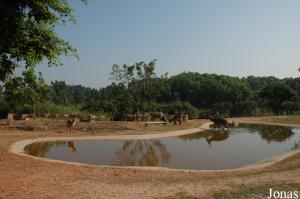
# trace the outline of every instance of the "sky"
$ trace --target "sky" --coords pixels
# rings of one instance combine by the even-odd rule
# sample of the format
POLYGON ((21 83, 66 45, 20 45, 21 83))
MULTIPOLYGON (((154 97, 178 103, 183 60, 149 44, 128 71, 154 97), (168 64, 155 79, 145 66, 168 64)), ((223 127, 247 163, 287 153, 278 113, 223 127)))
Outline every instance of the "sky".
POLYGON ((58 80, 64 80, 69 84, 75 85, 79 84, 95 88, 100 88, 111 83, 110 74, 113 64, 123 65, 143 61, 149 62, 153 59, 157 59, 156 71, 159 75, 167 72, 171 75, 175 75, 185 71, 221 74, 242 77, 253 75, 258 76, 295 77, 299 75, 297 71, 300 65, 300 0, 294 0, 90 0, 87 6, 77 1, 72 0, 71 5, 75 10, 77 21, 75 25, 70 24, 57 28, 58 34, 73 45, 78 51, 80 57, 79 61, 72 57, 61 57, 64 66, 56 68, 48 68, 45 64, 41 64, 37 67, 38 71, 42 72, 47 82, 58 80))

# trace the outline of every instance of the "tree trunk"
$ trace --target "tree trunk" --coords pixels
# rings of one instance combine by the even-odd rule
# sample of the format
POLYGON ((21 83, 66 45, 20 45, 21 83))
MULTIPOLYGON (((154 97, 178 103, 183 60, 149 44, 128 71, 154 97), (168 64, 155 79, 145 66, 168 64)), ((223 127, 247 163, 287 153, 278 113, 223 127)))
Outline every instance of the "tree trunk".
POLYGON ((33 107, 33 118, 35 121, 36 115, 36 107, 34 102, 33 107))

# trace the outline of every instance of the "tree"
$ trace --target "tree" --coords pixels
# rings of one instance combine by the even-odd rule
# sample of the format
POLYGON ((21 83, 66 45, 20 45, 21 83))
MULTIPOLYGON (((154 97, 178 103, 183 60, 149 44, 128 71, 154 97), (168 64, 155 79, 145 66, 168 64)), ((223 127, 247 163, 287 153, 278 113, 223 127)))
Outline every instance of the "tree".
MULTIPOLYGON (((32 67, 44 60, 48 61, 48 66, 56 66, 61 65, 59 58, 60 55, 72 55, 77 56, 76 49, 72 47, 69 43, 58 36, 55 30, 56 26, 60 24, 65 25, 67 21, 70 22, 75 22, 75 19, 73 15, 73 10, 69 5, 68 0, 53 0, 49 1, 35 0, 1 0, 0 5, 0 81, 3 81, 14 72, 15 68, 23 62, 26 68, 32 67)), ((86 2, 86 0, 80 0, 78 1, 86 2)))
POLYGON ((68 88, 65 82, 66 81, 53 81, 55 82, 51 82, 52 90, 52 96, 53 100, 56 104, 60 104, 67 105, 69 104, 68 96, 68 92, 67 90, 68 88))
POLYGON ((260 97, 263 103, 267 105, 270 109, 271 108, 274 114, 279 115, 282 111, 282 105, 284 102, 288 102, 291 98, 295 96, 295 94, 291 88, 287 85, 282 83, 278 83, 276 84, 272 84, 265 87, 259 94, 260 97))
POLYGON ((142 108, 143 101, 147 96, 149 100, 153 99, 154 94, 153 96, 150 92, 153 87, 153 82, 152 80, 156 78, 155 68, 156 60, 154 59, 148 63, 142 62, 138 62, 132 65, 128 65, 124 64, 122 67, 118 65, 113 65, 111 75, 111 79, 120 84, 124 85, 125 89, 127 90, 123 100, 129 102, 125 104, 131 103, 135 105, 133 108, 133 112, 139 112, 142 108))
POLYGON ((18 111, 26 109, 30 106, 35 118, 36 107, 39 103, 43 102, 49 98, 49 94, 50 90, 48 85, 45 82, 41 73, 36 75, 34 68, 30 67, 22 73, 22 77, 11 77, 6 80, 4 85, 5 89, 4 94, 6 100, 10 106, 10 109, 14 111, 18 111))

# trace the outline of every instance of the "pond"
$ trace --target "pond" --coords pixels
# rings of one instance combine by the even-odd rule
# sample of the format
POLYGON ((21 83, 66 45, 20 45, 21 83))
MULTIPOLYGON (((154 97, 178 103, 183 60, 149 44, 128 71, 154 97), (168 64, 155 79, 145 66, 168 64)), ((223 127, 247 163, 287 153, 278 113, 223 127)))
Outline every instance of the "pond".
POLYGON ((141 140, 90 140, 64 141, 33 143, 25 147, 25 152, 31 155, 45 158, 98 165, 131 166, 143 166, 164 167, 180 169, 210 169, 208 170, 239 168, 260 161, 269 157, 283 154, 291 150, 300 149, 300 129, 277 126, 253 125, 241 125, 237 128, 232 128, 225 132, 219 132, 205 131, 182 136, 157 139, 141 140))

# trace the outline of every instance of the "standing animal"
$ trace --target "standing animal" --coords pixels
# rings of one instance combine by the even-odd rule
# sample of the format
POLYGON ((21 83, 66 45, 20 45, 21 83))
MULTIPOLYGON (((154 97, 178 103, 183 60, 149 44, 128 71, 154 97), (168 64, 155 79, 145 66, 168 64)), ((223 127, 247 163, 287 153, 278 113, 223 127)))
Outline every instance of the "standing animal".
POLYGON ((73 117, 75 118, 68 118, 66 122, 67 131, 72 132, 75 127, 76 123, 79 122, 79 118, 77 117, 73 117))
POLYGON ((57 122, 59 118, 59 114, 57 113, 52 113, 51 116, 51 118, 56 120, 57 122))
POLYGON ((12 124, 13 126, 14 118, 14 114, 12 113, 8 113, 7 118, 7 125, 11 126, 12 124))

